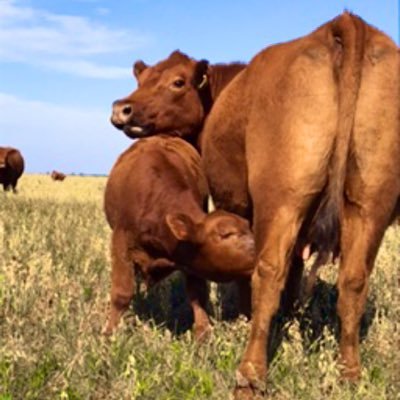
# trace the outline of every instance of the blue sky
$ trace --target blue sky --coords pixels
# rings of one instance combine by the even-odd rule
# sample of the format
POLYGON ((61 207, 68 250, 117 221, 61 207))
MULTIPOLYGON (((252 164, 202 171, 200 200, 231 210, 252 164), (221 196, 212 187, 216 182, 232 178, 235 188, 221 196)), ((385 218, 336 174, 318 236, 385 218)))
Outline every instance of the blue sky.
POLYGON ((176 48, 195 58, 205 58, 212 62, 247 61, 268 44, 289 40, 308 33, 347 8, 388 34, 399 44, 399 8, 397 0, 297 0, 270 1, 266 0, 229 1, 205 0, 201 1, 147 0, 0 0, 0 145, 11 145, 21 149, 26 160, 27 172, 44 172, 58 169, 68 173, 107 173, 118 155, 131 141, 110 125, 109 118, 112 102, 130 93, 136 85, 131 73, 132 63, 139 58, 151 64, 165 58, 176 48))

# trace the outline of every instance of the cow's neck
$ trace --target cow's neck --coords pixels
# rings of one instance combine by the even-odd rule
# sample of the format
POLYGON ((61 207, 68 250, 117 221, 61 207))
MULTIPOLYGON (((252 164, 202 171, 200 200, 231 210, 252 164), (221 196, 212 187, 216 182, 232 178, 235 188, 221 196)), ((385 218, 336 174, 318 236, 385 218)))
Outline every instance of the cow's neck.
POLYGON ((243 63, 232 63, 230 64, 215 64, 211 66, 210 71, 210 83, 209 83, 211 95, 212 102, 215 102, 217 98, 222 91, 233 78, 241 71, 247 66, 243 63))
MULTIPOLYGON (((243 63, 232 63, 230 64, 215 64, 210 67, 209 78, 208 83, 199 93, 204 109, 205 116, 206 118, 216 100, 222 91, 236 75, 244 69, 248 65, 243 63)), ((199 132, 196 132, 196 134, 190 137, 189 136, 185 139, 200 151, 200 143, 199 132)))

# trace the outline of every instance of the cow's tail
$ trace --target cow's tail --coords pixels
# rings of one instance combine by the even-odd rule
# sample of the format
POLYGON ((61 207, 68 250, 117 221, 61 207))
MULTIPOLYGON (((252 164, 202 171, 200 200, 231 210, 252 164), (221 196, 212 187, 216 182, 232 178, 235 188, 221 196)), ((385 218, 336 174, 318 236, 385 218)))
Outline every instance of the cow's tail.
POLYGON ((340 238, 340 221, 343 208, 344 188, 351 136, 353 127, 357 100, 360 87, 364 49, 366 24, 360 18, 346 12, 331 22, 331 31, 334 41, 333 67, 338 89, 338 114, 336 135, 329 166, 328 181, 318 208, 312 222, 310 234, 310 241, 314 243, 319 251, 331 251, 336 252, 339 246, 340 238))

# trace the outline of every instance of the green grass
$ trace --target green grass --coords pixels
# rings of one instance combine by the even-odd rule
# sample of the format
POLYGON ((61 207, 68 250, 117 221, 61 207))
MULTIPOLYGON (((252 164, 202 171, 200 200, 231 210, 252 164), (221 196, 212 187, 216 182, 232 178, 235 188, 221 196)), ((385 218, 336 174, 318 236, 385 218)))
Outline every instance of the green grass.
MULTIPOLYGON (((174 275, 150 293, 140 292, 118 331, 109 339, 100 334, 107 315, 110 282, 109 231, 102 209, 102 200, 105 178, 69 177, 62 183, 52 182, 48 176, 28 176, 21 178, 19 195, 0 192, 0 400, 33 399, 111 399, 175 400, 228 399, 234 385, 234 372, 244 348, 249 327, 243 319, 232 321, 221 320, 222 310, 214 284, 211 292, 214 329, 210 341, 202 346, 194 344, 189 328, 192 318, 179 274, 174 275)), ((313 399, 354 400, 400 399, 400 347, 399 228, 393 227, 388 230, 371 281, 368 305, 362 328, 362 350, 363 370, 360 385, 352 386, 340 383, 337 363, 337 322, 335 311, 337 266, 325 267, 313 298, 294 320, 286 321, 278 314, 270 353, 274 353, 268 380, 269 399, 308 400, 313 399)), ((228 303, 234 302, 234 293, 228 291, 228 303)))

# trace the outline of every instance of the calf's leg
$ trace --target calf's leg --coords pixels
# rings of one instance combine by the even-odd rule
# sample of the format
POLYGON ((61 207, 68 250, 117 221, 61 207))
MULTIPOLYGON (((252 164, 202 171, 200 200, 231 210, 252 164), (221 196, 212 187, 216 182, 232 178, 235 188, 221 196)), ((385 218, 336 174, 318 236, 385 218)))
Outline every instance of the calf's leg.
POLYGON ((111 302, 109 316, 107 323, 103 331, 104 334, 109 335, 114 331, 118 324, 123 313, 127 310, 134 295, 135 287, 135 275, 132 261, 128 249, 126 234, 123 230, 115 230, 112 234, 111 247, 112 261, 111 284, 111 302))
POLYGON ((196 341, 201 341, 206 340, 210 332, 211 328, 210 322, 207 314, 206 309, 208 302, 208 289, 207 284, 205 280, 192 275, 186 275, 186 289, 189 300, 193 311, 194 321, 194 328, 193 326, 194 337, 196 341))

